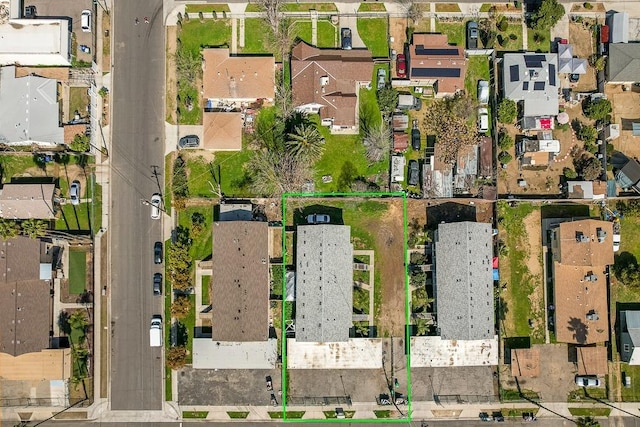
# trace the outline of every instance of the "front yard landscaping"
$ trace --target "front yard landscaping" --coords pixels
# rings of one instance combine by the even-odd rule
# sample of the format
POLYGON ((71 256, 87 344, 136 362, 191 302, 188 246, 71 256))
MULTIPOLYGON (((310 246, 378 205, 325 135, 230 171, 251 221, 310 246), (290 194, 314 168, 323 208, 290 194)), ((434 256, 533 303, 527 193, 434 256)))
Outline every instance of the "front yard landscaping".
POLYGON ((71 248, 69 252, 69 294, 80 295, 86 290, 86 258, 87 252, 71 248))
POLYGON ((443 22, 436 20, 436 25, 435 32, 445 34, 448 36, 448 44, 453 45, 459 46, 465 48, 465 31, 466 21, 462 22, 443 22))
POLYGON ((229 20, 225 19, 206 19, 202 22, 196 18, 190 18, 188 21, 183 18, 178 37, 179 41, 178 46, 193 55, 199 57, 201 48, 210 47, 229 46, 231 39, 231 25, 229 20))
POLYGON ((269 47, 269 39, 271 31, 263 19, 259 18, 245 18, 244 48, 242 48, 242 53, 246 54, 253 53, 269 53, 272 51, 269 47))
POLYGON ((536 31, 529 28, 527 32, 528 44, 528 52, 550 52, 551 43, 550 38, 550 31, 536 31))
POLYGON ((373 57, 388 57, 389 53, 387 18, 357 18, 357 27, 358 33, 368 49, 370 49, 373 57))
POLYGON ((178 225, 188 231, 191 242, 189 253, 193 260, 201 260, 210 258, 212 253, 212 235, 213 213, 213 205, 203 206, 189 206, 183 209, 178 212, 178 225))

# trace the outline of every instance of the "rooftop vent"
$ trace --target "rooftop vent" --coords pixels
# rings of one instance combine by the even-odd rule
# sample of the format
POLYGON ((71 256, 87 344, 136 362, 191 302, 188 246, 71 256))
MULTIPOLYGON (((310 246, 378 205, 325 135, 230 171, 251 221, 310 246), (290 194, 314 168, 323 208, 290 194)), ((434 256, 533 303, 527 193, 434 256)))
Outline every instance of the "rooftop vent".
POLYGON ((591 272, 585 276, 584 280, 588 282, 596 282, 598 279, 597 275, 591 272))
POLYGON ((599 316, 595 310, 592 310, 587 313, 586 318, 587 320, 594 321, 599 320, 599 316))
POLYGON ((328 76, 324 76, 320 78, 320 82, 321 86, 325 86, 329 84, 329 78, 328 76))
POLYGON ((576 233, 576 241, 580 243, 588 243, 590 239, 588 239, 590 238, 583 233, 584 232, 579 231, 577 232, 576 233))
POLYGON ((598 239, 598 242, 601 243, 605 241, 607 234, 602 228, 597 228, 596 234, 598 239))

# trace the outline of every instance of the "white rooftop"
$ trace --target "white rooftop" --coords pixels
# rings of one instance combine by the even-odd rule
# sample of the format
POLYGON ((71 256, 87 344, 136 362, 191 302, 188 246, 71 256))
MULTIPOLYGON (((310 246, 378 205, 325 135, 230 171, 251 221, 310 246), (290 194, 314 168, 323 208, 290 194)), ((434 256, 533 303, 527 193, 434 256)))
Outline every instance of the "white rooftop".
POLYGON ((69 21, 65 19, 12 19, 0 25, 0 65, 45 66, 70 66, 70 42, 69 21))
POLYGON ((270 339, 266 341, 256 342, 221 342, 215 341, 210 338, 193 338, 193 369, 271 369, 275 367, 277 356, 277 339, 270 339))
POLYGON ((287 369, 382 369, 382 339, 371 339, 359 338, 349 340, 345 342, 330 342, 326 343, 308 342, 298 342, 294 339, 287 339, 287 369))
POLYGON ((440 367, 463 366, 493 366, 498 365, 499 350, 498 345, 498 337, 496 334, 492 339, 478 340, 442 340, 439 336, 417 337, 411 337, 411 367, 440 367))
POLYGON ((539 140, 539 151, 544 152, 548 152, 556 154, 560 153, 560 141, 558 140, 539 140))

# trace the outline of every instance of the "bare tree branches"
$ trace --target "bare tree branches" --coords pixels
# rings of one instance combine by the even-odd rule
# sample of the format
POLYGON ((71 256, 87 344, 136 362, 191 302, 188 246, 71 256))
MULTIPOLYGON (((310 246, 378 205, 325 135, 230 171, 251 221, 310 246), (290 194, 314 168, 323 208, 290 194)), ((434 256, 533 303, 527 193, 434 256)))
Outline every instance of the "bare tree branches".
POLYGON ((388 153, 390 148, 391 132, 384 122, 382 122, 378 125, 366 129, 363 141, 366 151, 366 156, 370 163, 375 163, 381 161, 388 153))
POLYGON ((295 154, 289 152, 269 151, 256 151, 249 162, 249 167, 252 171, 254 192, 276 198, 283 193, 300 191, 303 185, 313 177, 312 170, 310 163, 306 159, 296 157, 295 154))

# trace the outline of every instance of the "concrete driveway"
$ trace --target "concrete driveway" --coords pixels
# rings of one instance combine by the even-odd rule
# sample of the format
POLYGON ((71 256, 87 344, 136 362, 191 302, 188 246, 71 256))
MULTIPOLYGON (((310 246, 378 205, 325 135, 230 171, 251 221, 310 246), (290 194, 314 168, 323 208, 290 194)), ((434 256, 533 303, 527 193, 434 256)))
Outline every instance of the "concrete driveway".
MULTIPOLYGON (((356 16, 340 16, 339 23, 339 30, 342 28, 350 28, 352 33, 352 48, 366 48, 366 46, 362 40, 358 32, 357 27, 357 20, 356 16)), ((353 6, 356 10, 360 4, 354 3, 353 6)), ((341 39, 340 37, 339 44, 341 44, 341 39)))

